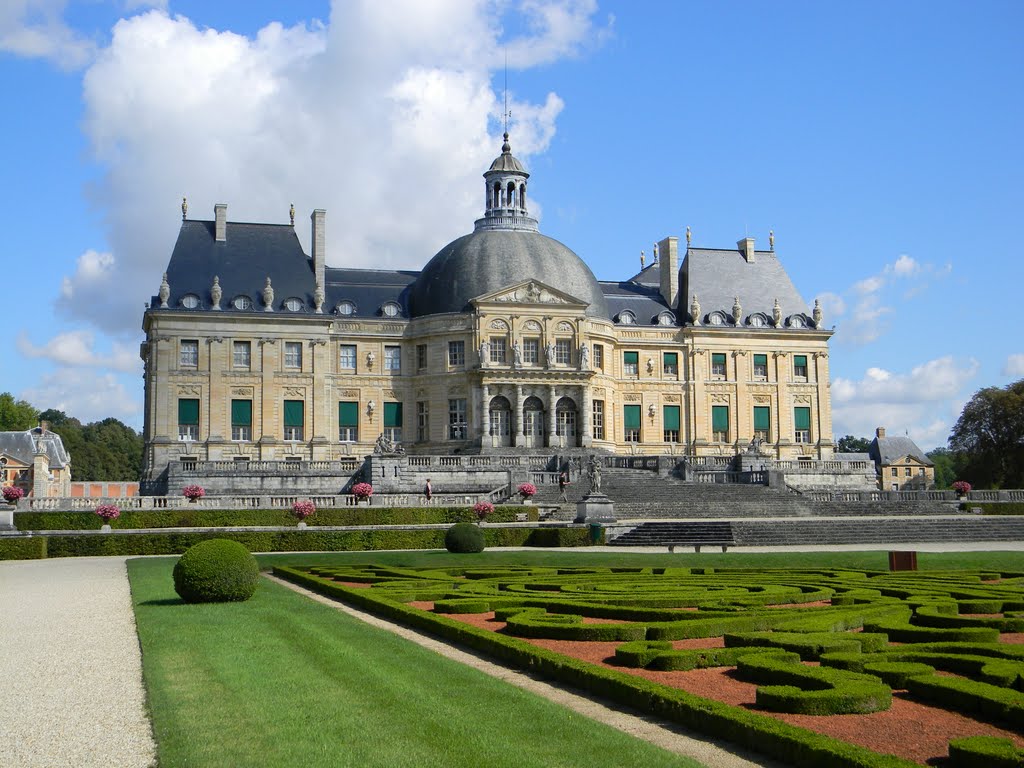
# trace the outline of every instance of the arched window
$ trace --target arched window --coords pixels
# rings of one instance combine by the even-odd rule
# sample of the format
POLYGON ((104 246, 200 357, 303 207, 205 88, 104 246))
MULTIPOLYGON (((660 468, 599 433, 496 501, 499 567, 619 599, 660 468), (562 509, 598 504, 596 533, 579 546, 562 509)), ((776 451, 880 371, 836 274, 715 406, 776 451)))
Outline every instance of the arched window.
POLYGON ((493 186, 493 194, 492 207, 496 208, 501 207, 502 203, 501 198, 501 187, 500 182, 495 182, 493 186))
POLYGON ((527 447, 544 447, 545 417, 544 404, 538 397, 530 396, 523 402, 524 430, 527 447))
POLYGON ((490 434, 493 446, 511 446, 511 404, 504 396, 496 396, 489 403, 489 418, 490 434))
POLYGON ((626 324, 630 325, 635 324, 636 320, 635 314, 630 310, 624 310, 618 314, 618 322, 625 325, 626 324))
POLYGON ((526 187, 525 183, 521 183, 519 189, 519 206, 525 213, 526 207, 526 187))
POLYGON ((561 447, 575 447, 577 442, 577 407, 575 401, 568 397, 561 397, 556 404, 556 433, 561 447))
POLYGON ((511 208, 515 206, 515 191, 516 187, 514 182, 510 181, 507 186, 507 192, 506 207, 511 208))

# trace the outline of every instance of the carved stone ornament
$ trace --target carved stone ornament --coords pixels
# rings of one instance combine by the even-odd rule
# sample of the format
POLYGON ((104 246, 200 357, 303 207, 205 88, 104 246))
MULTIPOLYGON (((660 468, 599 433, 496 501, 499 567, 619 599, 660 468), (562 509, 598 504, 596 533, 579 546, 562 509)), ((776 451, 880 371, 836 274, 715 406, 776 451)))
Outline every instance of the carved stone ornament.
POLYGON ((714 403, 721 403, 728 404, 730 401, 730 396, 723 394, 713 394, 710 399, 714 403))
POLYGON ((777 297, 774 302, 773 313, 773 319, 775 327, 781 327, 782 321, 782 311, 777 297))
POLYGON ((540 332, 541 330, 541 325, 537 321, 533 320, 527 320, 523 325, 523 331, 540 332))
POLYGON ((648 357, 646 363, 646 367, 648 374, 653 373, 654 369, 654 362, 653 358, 648 357))
POLYGON ((733 320, 735 325, 739 326, 741 324, 742 312, 742 308, 738 297, 734 297, 734 304, 732 308, 732 314, 733 320))
POLYGON ((359 396, 359 391, 355 389, 344 389, 339 392, 339 396, 349 398, 355 398, 359 396))
POLYGON ((325 301, 325 293, 321 284, 317 282, 314 294, 314 305, 316 314, 322 314, 323 310, 322 308, 325 301))
POLYGON ((178 395, 194 395, 198 396, 202 394, 202 389, 200 385, 180 385, 178 388, 178 395))
POLYGON ((807 395, 798 395, 793 398, 794 403, 810 405, 812 401, 811 396, 807 395))
POLYGON ((232 395, 243 397, 247 396, 251 397, 253 393, 253 389, 250 387, 236 387, 231 390, 232 395))
POLYGON ((170 294, 169 285, 167 279, 167 273, 165 272, 162 276, 162 280, 159 289, 158 296, 160 300, 160 308, 168 308, 168 301, 170 294))
POLYGON ((571 323, 563 321, 558 324, 557 329, 560 332, 568 332, 570 333, 574 331, 574 329, 571 323))
POLYGON ((264 310, 266 312, 272 312, 273 310, 274 292, 269 275, 266 279, 262 294, 263 300, 265 305, 264 310))
POLYGON ((664 395, 663 398, 664 402, 669 403, 678 403, 682 400, 679 395, 674 395, 670 394, 668 395, 664 395))
POLYGON ((633 402, 642 402, 642 393, 625 393, 623 396, 623 401, 632 403, 633 402))
POLYGON ((495 319, 490 322, 489 328, 495 330, 499 330, 508 331, 508 324, 499 319, 495 319))
POLYGON ((395 400, 398 398, 394 390, 383 390, 383 396, 388 399, 395 400))
POLYGON ((284 390, 284 395, 288 397, 305 398, 305 387, 285 387, 284 390))
POLYGON ((694 293, 690 308, 691 315, 694 325, 700 325, 701 307, 696 295, 694 293))
POLYGON ((823 311, 820 305, 819 299, 815 299, 815 302, 812 316, 816 327, 820 328, 823 320, 823 311))
POLYGON ((219 283, 219 276, 214 276, 211 290, 212 310, 221 310, 220 304, 223 293, 219 283))
POLYGON ((756 395, 752 397, 753 402, 761 404, 770 404, 771 400, 771 396, 760 395, 756 395))
POLYGON ((368 369, 372 370, 376 359, 375 354, 371 349, 366 355, 366 363, 368 369))

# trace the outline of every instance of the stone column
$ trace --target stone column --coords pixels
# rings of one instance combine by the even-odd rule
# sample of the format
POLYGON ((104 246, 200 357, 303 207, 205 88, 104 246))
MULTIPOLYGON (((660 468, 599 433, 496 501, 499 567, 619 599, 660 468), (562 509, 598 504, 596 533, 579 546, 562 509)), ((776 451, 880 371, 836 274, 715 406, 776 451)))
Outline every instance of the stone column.
POLYGON ((592 409, 590 388, 586 385, 581 385, 581 391, 579 421, 579 430, 581 438, 580 443, 581 447, 590 447, 592 444, 592 409))
POLYGON ((480 425, 481 445, 485 447, 490 447, 489 432, 489 402, 490 398, 488 385, 483 384, 481 389, 480 425))
POLYGON ((548 424, 547 447, 556 447, 560 445, 559 439, 556 433, 557 427, 557 422, 556 405, 558 397, 554 386, 548 386, 548 424))
POLYGON ((523 399, 522 385, 516 383, 515 388, 515 400, 514 407, 516 423, 516 431, 514 441, 514 445, 517 447, 525 446, 523 399))

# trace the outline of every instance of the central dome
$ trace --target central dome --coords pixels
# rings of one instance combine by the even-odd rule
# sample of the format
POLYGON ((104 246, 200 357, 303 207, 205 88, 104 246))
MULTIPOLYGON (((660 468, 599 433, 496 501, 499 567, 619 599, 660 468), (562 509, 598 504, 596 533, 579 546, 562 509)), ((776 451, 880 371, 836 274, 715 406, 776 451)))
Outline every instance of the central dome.
POLYGON ((608 312, 604 296, 591 270, 574 252, 560 242, 534 231, 512 230, 480 230, 455 240, 440 250, 425 267, 413 285, 409 299, 410 317, 417 317, 434 314, 471 311, 470 299, 525 280, 536 280, 589 304, 586 310, 586 316, 607 319, 608 312))

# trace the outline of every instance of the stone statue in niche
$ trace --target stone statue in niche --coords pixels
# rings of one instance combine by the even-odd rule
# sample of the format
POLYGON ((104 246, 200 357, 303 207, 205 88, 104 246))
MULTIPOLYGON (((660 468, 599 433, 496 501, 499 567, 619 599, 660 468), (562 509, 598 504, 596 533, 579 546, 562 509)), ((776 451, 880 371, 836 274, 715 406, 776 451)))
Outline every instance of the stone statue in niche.
POLYGON ((513 365, 517 368, 521 367, 523 363, 521 347, 517 339, 513 344, 512 348, 513 356, 513 365))
POLYGON ((580 369, 583 370, 589 370, 589 359, 590 353, 588 345, 584 342, 581 346, 579 351, 580 369))
POLYGON ((551 341, 546 345, 545 350, 547 365, 549 368, 555 366, 556 356, 556 347, 555 342, 551 341))
POLYGON ((490 349, 490 343, 485 340, 480 343, 479 351, 480 367, 486 367, 489 361, 490 349))

